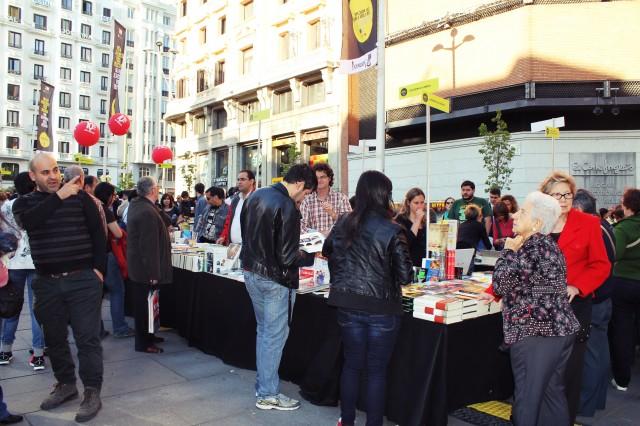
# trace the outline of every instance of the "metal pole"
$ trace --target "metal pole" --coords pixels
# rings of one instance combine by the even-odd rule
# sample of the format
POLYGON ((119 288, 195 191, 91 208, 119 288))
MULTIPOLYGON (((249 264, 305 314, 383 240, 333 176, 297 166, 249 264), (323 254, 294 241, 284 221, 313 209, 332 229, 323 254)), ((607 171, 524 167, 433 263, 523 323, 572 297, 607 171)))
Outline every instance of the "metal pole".
POLYGON ((258 132, 258 156, 257 160, 258 160, 256 168, 257 168, 257 179, 256 183, 257 187, 256 189, 262 186, 262 176, 261 172, 262 160, 261 134, 261 127, 262 119, 260 119, 258 125, 259 123, 258 132))
POLYGON ((425 257, 429 258, 429 254, 430 216, 430 202, 431 198, 430 183, 430 178, 431 172, 430 168, 431 164, 430 143, 430 106, 425 104, 426 112, 426 118, 425 122, 426 128, 426 198, 425 227, 426 249, 425 257))
POLYGON ((385 167, 385 88, 385 22, 384 18, 385 4, 385 0, 378 0, 377 33, 377 59, 378 63, 377 68, 377 84, 376 107, 376 169, 384 173, 385 167))
MULTIPOLYGON (((158 44, 161 42, 156 42, 157 47, 156 68, 156 74, 157 104, 157 119, 155 133, 155 145, 157 146, 161 145, 162 141, 161 136, 160 138, 161 128, 162 114, 161 110, 162 94, 162 80, 163 76, 162 63, 162 44, 158 44)), ((162 172, 162 182, 161 186, 163 194, 166 192, 165 184, 166 186, 165 177, 165 170, 163 167, 162 172)))
POLYGON ((361 174, 364 173, 365 169, 365 150, 367 147, 367 145, 365 141, 362 141, 362 145, 361 147, 362 151, 361 156, 362 161, 361 174))
POLYGON ((553 137, 551 138, 552 150, 552 171, 555 170, 555 138, 553 137))

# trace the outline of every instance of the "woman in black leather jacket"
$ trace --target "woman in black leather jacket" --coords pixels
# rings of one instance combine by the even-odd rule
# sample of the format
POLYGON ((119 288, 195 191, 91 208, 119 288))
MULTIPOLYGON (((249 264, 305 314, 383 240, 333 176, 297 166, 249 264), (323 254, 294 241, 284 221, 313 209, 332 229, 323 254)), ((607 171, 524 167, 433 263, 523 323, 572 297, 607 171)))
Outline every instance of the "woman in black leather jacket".
POLYGON ((338 307, 338 322, 341 328, 345 359, 341 379, 341 419, 337 424, 345 426, 354 424, 360 373, 366 365, 367 375, 367 425, 382 425, 385 403, 386 371, 394 346, 402 315, 401 286, 412 281, 412 264, 404 229, 392 221, 393 214, 391 198, 393 183, 383 174, 376 171, 367 171, 361 175, 356 188, 355 208, 350 214, 342 216, 335 225, 328 237, 323 248, 323 254, 328 257, 332 283, 328 304, 338 307))

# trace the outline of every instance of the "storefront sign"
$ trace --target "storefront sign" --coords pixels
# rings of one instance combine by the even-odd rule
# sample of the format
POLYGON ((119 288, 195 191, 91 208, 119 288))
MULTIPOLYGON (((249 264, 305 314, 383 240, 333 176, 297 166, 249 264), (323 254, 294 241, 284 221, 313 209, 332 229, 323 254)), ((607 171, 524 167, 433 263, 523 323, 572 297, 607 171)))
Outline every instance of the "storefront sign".
POLYGON ((569 158, 571 173, 576 180, 577 187, 587 189, 596 197, 598 207, 609 207, 619 204, 625 189, 636 186, 636 157, 635 152, 621 153, 570 153, 569 158))

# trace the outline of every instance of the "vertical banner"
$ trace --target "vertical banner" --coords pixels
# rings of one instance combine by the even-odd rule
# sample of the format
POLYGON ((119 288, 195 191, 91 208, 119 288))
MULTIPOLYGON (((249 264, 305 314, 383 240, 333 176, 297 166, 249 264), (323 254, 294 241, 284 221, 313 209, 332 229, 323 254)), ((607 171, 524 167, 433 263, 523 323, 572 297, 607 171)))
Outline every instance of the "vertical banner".
POLYGON ((119 99, 118 92, 119 84, 123 62, 125 45, 125 37, 126 29, 116 20, 114 20, 114 40, 113 57, 111 75, 110 97, 109 106, 109 118, 116 113, 120 112, 119 105, 119 99))
POLYGON ((343 0, 343 24, 342 59, 340 62, 340 71, 344 73, 351 74, 360 72, 369 69, 377 64, 377 51, 376 47, 377 39, 377 0, 343 0))
POLYGON ((54 86, 48 84, 41 80, 40 98, 38 104, 37 127, 37 137, 36 135, 37 144, 36 149, 42 151, 53 151, 53 140, 51 124, 51 109, 54 86))

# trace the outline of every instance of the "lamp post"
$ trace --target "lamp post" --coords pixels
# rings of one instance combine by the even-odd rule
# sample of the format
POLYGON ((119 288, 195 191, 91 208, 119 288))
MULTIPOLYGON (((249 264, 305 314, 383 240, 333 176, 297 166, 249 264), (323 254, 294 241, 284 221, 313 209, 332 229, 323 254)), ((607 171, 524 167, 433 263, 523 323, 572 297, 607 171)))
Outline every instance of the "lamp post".
POLYGON ((456 44, 455 39, 458 34, 458 30, 455 28, 453 28, 450 33, 451 39, 451 47, 445 47, 441 44, 437 44, 437 45, 433 47, 432 52, 436 52, 442 50, 450 51, 452 56, 452 87, 455 94, 456 84, 456 63, 455 54, 457 49, 465 43, 475 40, 475 37, 472 35, 466 35, 460 43, 456 44))

